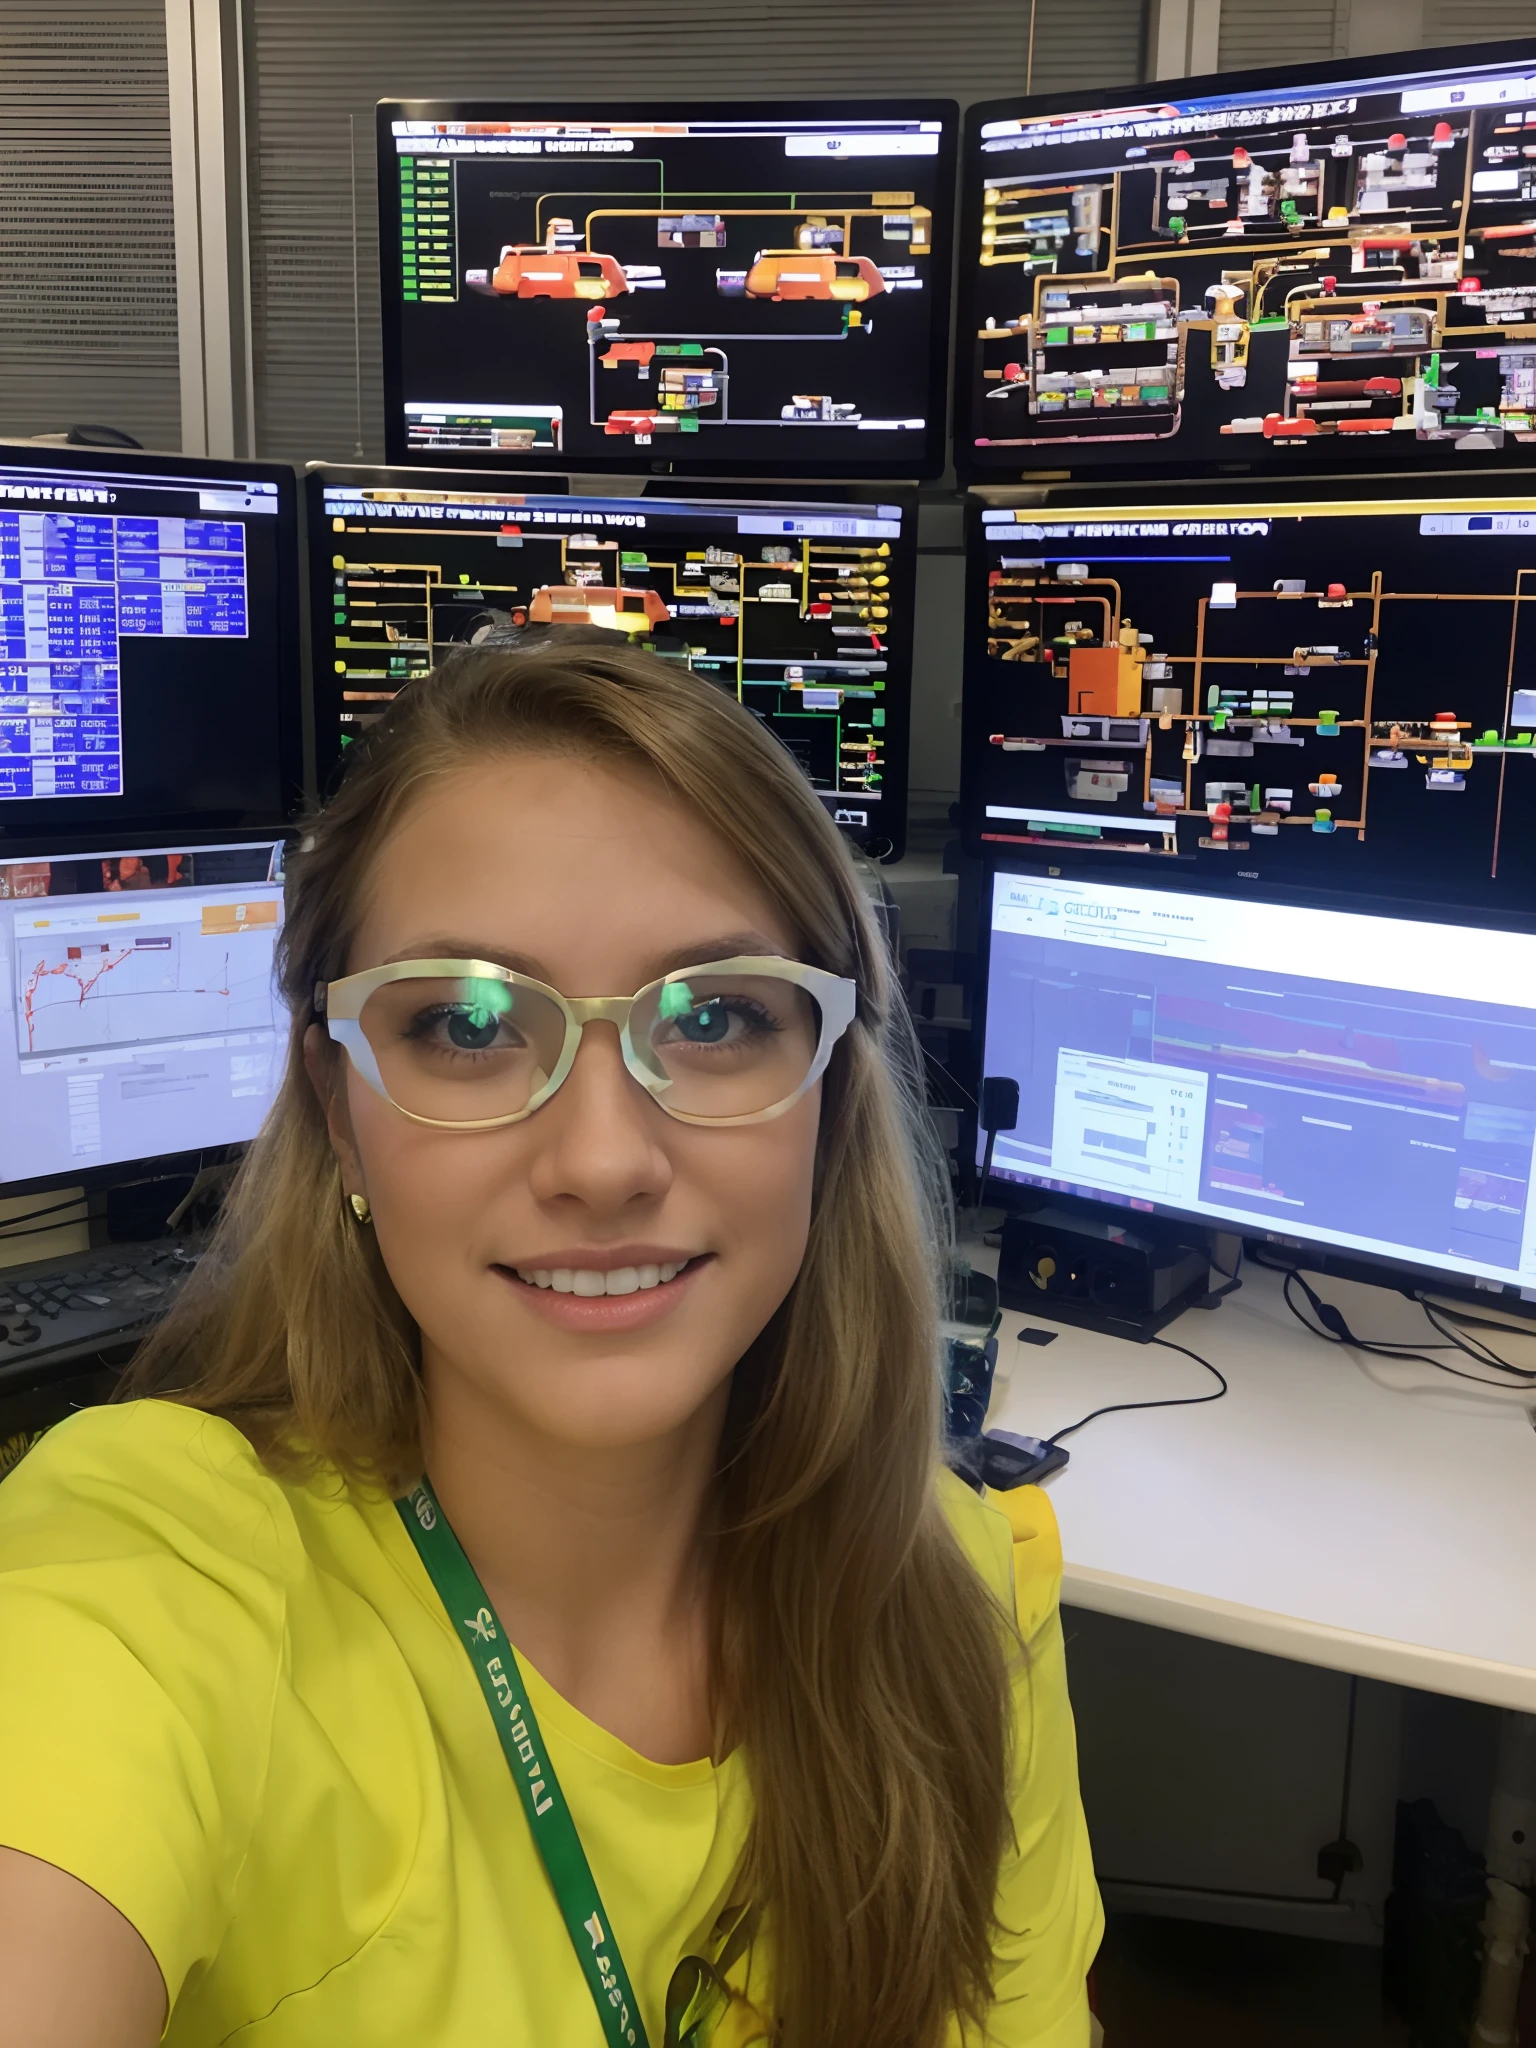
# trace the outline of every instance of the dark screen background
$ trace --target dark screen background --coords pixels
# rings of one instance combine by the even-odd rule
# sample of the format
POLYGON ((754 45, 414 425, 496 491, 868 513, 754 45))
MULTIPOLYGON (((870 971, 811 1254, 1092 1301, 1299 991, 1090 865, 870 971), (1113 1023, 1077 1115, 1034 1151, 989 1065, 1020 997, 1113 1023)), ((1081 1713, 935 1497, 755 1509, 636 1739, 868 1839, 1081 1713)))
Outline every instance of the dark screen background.
POLYGON ((103 459, 102 451, 45 450, 0 446, 0 466, 54 469, 62 481, 106 482, 116 493, 109 513, 236 520, 245 528, 247 636, 192 638, 124 634, 119 639, 123 794, 0 801, 0 853, 88 837, 101 844, 160 827, 192 832, 277 826, 293 813, 302 797, 302 718, 299 665, 297 482, 292 470, 151 457, 103 459), (227 485, 248 479, 278 483, 278 514, 199 513, 198 477, 227 485), (135 488, 135 476, 191 477, 185 492, 135 488))
MULTIPOLYGON (((1293 338, 1282 315, 1333 291, 1340 307, 1370 298, 1428 308, 1441 301, 1436 349, 1324 357, 1318 371, 1325 381, 1418 375, 1437 362, 1458 419, 1497 409, 1506 387, 1498 355, 1536 350, 1536 314, 1508 324, 1490 307, 1459 295, 1456 281, 1425 278, 1412 257, 1404 270, 1355 271, 1350 237, 1411 235, 1456 257, 1459 276, 1496 292, 1536 285, 1536 240, 1510 232, 1536 215, 1536 169, 1524 149, 1536 136, 1519 109, 1449 105, 1404 115, 1402 94, 1464 69, 1469 79, 1536 67, 1536 42, 1433 53, 1433 63, 1391 58, 1178 81, 1166 106, 1148 97, 1124 104, 1129 125, 1138 107, 1192 113, 1201 102, 1251 94, 1282 114, 1269 124, 1142 138, 1128 126, 1116 137, 982 150, 983 124, 1074 109, 1113 111, 1116 100, 1084 94, 984 103, 968 110, 963 151, 955 454, 961 476, 999 483, 1047 465, 1074 473, 1216 465, 1294 475, 1327 467, 1365 472, 1401 467, 1465 470, 1536 457, 1536 434, 1504 433, 1501 447, 1408 431, 1283 438, 1222 430, 1234 420, 1285 413, 1293 338), (1175 284, 1184 352, 1183 402, 1179 408, 1076 410, 1051 417, 1030 412, 1024 388, 999 380, 1029 349, 1006 325, 1035 304, 1030 264, 980 261, 988 192, 1028 183, 1038 214, 1069 213, 1074 185, 1102 189, 1102 227, 1089 254, 1071 232, 1056 238, 1044 276, 1065 287, 1158 278, 1175 284), (1296 133, 1304 132, 1320 179, 1315 214, 1296 222, 1241 220, 1243 174, 1232 161, 1239 144, 1270 172, 1283 171, 1296 133), (1411 150, 1426 152, 1438 121, 1453 135, 1433 151, 1434 187, 1395 193, 1379 213, 1357 208, 1361 159, 1400 132, 1411 150), (1225 277, 1246 288, 1239 314, 1257 323, 1249 336, 1246 381, 1227 389, 1218 384, 1212 328, 1207 290, 1225 277), (1176 147, 1188 156, 1197 193, 1213 181, 1226 187, 1223 203, 1180 205, 1185 235, 1170 232, 1171 158, 1176 147), (1473 192, 1472 173, 1494 169, 1514 175, 1510 191, 1473 192), (1302 119, 1306 105, 1352 100, 1348 110, 1302 119)), ((1049 368, 1073 373, 1139 364, 1163 346, 1126 341, 1046 349, 1049 368)), ((1012 216, 992 232, 1017 231, 1012 216)), ((1373 409, 1397 411, 1389 397, 1373 409)))
MULTIPOLYGON (((457 303, 407 303, 401 298, 398 160, 390 124, 394 118, 523 118, 552 110, 504 105, 384 104, 378 119, 389 458, 474 467, 525 467, 536 461, 585 470, 671 468, 759 474, 937 476, 944 464, 949 274, 952 256, 954 110, 950 103, 852 102, 827 117, 945 119, 938 156, 871 156, 828 161, 786 158, 782 138, 637 138, 634 156, 453 158, 457 303), (588 300, 491 298, 465 286, 466 269, 495 270, 504 245, 540 244, 550 215, 573 219, 579 240, 587 211, 631 204, 649 209, 632 218, 607 217, 594 229, 593 246, 624 264, 657 265, 666 273, 665 290, 634 289, 598 304, 621 324, 613 339, 657 335, 722 344, 730 354, 729 412, 767 425, 702 424, 697 434, 660 433, 646 447, 590 424, 594 375, 598 416, 655 402, 660 362, 640 381, 629 364, 589 371, 588 300), (857 220, 844 256, 866 255, 878 266, 913 266, 922 290, 888 289, 863 306, 864 325, 840 339, 842 305, 824 300, 774 301, 721 295, 715 272, 747 270, 758 251, 794 246, 785 212, 741 215, 754 194, 793 196, 798 219, 846 195, 858 206, 883 191, 908 191, 933 214, 931 255, 913 255, 905 242, 884 240, 879 219, 857 220), (564 450, 475 453, 443 447, 408 456, 402 407, 406 401, 560 405, 564 412, 564 450), (865 418, 924 418, 925 432, 785 423, 780 409, 802 392, 853 403, 865 418), (659 248, 655 216, 662 205, 670 213, 723 211, 726 246, 659 248), (664 200, 656 198, 656 155, 663 157, 664 200)), ((665 108, 626 110, 653 118, 728 118, 732 108, 665 108)), ((741 111, 768 120, 779 110, 814 117, 813 102, 785 111, 766 104, 741 111)), ((623 110, 595 108, 581 118, 613 118, 623 110)))
MULTIPOLYGON (((1531 590, 1536 542, 1516 535, 1421 535, 1418 512, 1297 519, 1276 503, 1269 536, 982 541, 979 516, 971 527, 961 807, 968 846, 995 856, 1017 850, 992 835, 1024 834, 1025 824, 986 820, 986 805, 1038 806, 1095 821, 1143 816, 1141 746, 1063 746, 1070 687, 1044 662, 998 660, 987 653, 988 576, 1007 558, 1078 559, 1121 586, 1123 612, 1172 656, 1189 656, 1195 646, 1199 602, 1219 578, 1267 594, 1278 579, 1297 579, 1314 593, 1332 581, 1361 593, 1379 572, 1384 591, 1416 594, 1384 603, 1372 703, 1372 721, 1428 721, 1447 709, 1471 726, 1462 743, 1504 728, 1506 691, 1536 686, 1536 617, 1528 600, 1513 604, 1481 601, 1488 594, 1531 590), (1112 805, 1071 799, 1063 764, 1077 757, 1131 762, 1130 789, 1112 805), (1046 739, 1042 752, 1006 751, 989 741, 996 732, 1046 739)), ((1199 844, 1210 829, 1202 816, 1178 818, 1179 855, 1079 852, 1095 869, 1139 867, 1167 880, 1201 870, 1214 879, 1391 898, 1414 904, 1459 904, 1520 918, 1536 910, 1536 752, 1475 754, 1461 790, 1431 790, 1411 742, 1405 768, 1370 770, 1366 835, 1283 825, 1275 837, 1251 836, 1235 806, 1229 851, 1199 844)), ((1348 608, 1324 608, 1314 598, 1240 600, 1235 610, 1206 610, 1205 653, 1239 660, 1204 670, 1204 683, 1289 689, 1297 720, 1333 708, 1346 723, 1336 738, 1293 725, 1299 746, 1256 744, 1250 757, 1205 756, 1192 767, 1195 805, 1206 781, 1292 787, 1298 817, 1319 804, 1307 786, 1328 771, 1340 778, 1335 819, 1356 817, 1362 788, 1364 667, 1314 665, 1305 676, 1284 673, 1298 646, 1332 644, 1358 660, 1371 627, 1371 604, 1359 595, 1348 608)), ((1152 776, 1183 781, 1184 719, 1162 731, 1151 717, 1152 776)), ((1176 662, 1171 676, 1190 712, 1192 666, 1176 662)), ((1188 517, 1236 518, 1233 508, 1189 503, 1188 517)), ((1095 615, 1081 599, 1046 616, 1095 615)), ((1460 512, 1456 501, 1424 501, 1423 511, 1460 512)), ((1112 508, 1084 516, 1113 520, 1112 508)))

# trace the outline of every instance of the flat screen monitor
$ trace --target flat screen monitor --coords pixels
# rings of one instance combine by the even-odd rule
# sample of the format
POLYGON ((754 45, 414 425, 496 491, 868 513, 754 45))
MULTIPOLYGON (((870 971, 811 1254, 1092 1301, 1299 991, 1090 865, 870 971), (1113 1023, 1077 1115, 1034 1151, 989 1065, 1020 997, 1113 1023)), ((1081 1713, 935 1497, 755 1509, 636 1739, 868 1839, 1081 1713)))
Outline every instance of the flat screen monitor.
POLYGON ((467 478, 454 491, 413 471, 319 468, 309 476, 316 721, 322 788, 350 745, 405 685, 422 676, 455 647, 521 626, 596 626, 623 633, 636 646, 691 668, 738 697, 794 755, 833 818, 857 844, 879 857, 896 857, 904 846, 917 492, 894 487, 848 486, 826 496, 555 496, 484 490, 467 478))
POLYGON ((1082 879, 998 873, 992 879, 984 1071, 1019 1081, 1019 1126, 998 1136, 992 1171, 1002 1182, 1060 1191, 1529 1291, 1536 1288, 1536 934, 1225 898, 1082 879))
POLYGON ((281 1078, 288 1020, 273 982, 273 954, 282 916, 282 842, 270 837, 217 845, 161 840, 116 841, 92 851, 0 862, 0 1188, 7 1192, 90 1176, 93 1170, 244 1141, 254 1137, 281 1078))
POLYGON ((296 475, 283 466, 19 444, 0 445, 0 849, 134 830, 221 830, 277 826, 303 797, 296 475))
POLYGON ((1536 40, 1174 81, 1118 103, 1087 94, 983 103, 968 110, 963 160, 956 452, 962 477, 1001 481, 1040 468, 1243 465, 1275 472, 1402 466, 1460 469, 1532 460, 1536 424, 1536 40))
POLYGON ((1527 499, 1406 495, 1365 498, 1181 493, 1132 504, 1078 503, 974 506, 970 531, 962 805, 971 850, 1004 858, 1012 848, 1053 846, 1065 861, 1196 871, 1246 891, 1273 886, 1461 905, 1517 918, 1536 905, 1536 515, 1527 499))
POLYGON ((945 100, 619 104, 571 99, 558 103, 384 101, 377 110, 388 459, 473 466, 810 476, 936 477, 944 466, 956 104, 945 100))

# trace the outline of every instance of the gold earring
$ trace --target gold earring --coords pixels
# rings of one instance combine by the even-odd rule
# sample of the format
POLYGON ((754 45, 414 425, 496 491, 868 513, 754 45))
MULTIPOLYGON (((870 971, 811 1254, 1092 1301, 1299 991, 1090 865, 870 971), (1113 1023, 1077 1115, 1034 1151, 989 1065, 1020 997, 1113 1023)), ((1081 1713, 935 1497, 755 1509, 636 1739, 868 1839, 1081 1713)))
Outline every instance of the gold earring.
POLYGON ((358 1225, 367 1225, 371 1220, 371 1208, 366 1196, 355 1193, 349 1197, 350 1207, 358 1225))

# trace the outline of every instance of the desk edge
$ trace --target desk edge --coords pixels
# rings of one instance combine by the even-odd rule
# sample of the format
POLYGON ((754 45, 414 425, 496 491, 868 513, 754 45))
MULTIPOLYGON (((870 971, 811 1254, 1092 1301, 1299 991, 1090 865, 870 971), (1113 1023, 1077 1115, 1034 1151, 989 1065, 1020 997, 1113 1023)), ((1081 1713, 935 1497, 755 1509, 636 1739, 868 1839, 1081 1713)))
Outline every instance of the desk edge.
POLYGON ((1372 1636, 1187 1590, 1163 1586, 1067 1561, 1060 1594, 1064 1605, 1079 1607, 1329 1669, 1529 1713, 1536 1713, 1536 1669, 1470 1657, 1427 1646, 1372 1636))

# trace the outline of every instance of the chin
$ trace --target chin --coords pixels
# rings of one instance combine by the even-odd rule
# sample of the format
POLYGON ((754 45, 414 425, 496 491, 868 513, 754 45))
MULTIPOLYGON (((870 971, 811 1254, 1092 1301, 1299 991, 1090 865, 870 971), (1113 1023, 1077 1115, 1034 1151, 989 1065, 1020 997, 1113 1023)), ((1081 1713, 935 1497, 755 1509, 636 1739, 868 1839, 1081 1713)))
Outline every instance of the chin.
POLYGON ((541 1367, 500 1388, 510 1410, 548 1442, 595 1452, 638 1447, 676 1436, 724 1402, 732 1371, 728 1364, 712 1376, 679 1378, 667 1373, 665 1363, 654 1358, 609 1355, 541 1367))

